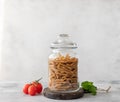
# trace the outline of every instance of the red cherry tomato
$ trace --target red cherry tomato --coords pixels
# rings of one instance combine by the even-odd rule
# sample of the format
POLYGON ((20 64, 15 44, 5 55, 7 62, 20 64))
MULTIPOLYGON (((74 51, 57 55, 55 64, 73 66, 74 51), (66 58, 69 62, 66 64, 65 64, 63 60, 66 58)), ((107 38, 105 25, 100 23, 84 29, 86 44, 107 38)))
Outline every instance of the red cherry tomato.
POLYGON ((37 93, 41 93, 42 91, 42 85, 43 84, 39 83, 36 85, 37 89, 37 93))
POLYGON ((37 93, 41 93, 42 92, 42 88, 43 88, 41 83, 37 82, 33 82, 32 84, 36 86, 37 90, 37 93))
POLYGON ((25 84, 25 86, 23 88, 23 92, 26 94, 28 94, 28 89, 30 85, 31 84, 25 84))
POLYGON ((30 86, 29 86, 28 90, 28 94, 30 94, 32 96, 36 95, 37 91, 37 90, 36 86, 32 85, 30 86))

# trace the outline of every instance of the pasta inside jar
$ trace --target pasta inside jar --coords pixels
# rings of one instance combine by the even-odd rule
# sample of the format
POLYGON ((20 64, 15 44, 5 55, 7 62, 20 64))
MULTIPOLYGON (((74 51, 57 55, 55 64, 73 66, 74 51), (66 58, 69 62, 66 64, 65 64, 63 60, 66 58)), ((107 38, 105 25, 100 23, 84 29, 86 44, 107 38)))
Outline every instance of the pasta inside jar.
POLYGON ((69 91, 76 90, 78 87, 78 72, 77 74, 78 70, 78 58, 72 57, 68 54, 67 54, 64 56, 63 56, 60 54, 59 53, 58 57, 57 57, 53 59, 49 59, 49 86, 48 86, 51 90, 58 91, 69 91))

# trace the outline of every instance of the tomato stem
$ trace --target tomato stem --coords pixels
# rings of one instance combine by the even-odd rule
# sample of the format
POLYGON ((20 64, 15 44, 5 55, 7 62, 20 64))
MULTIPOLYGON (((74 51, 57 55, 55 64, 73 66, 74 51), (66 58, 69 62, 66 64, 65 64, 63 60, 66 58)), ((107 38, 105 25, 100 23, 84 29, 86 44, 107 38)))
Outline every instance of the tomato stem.
POLYGON ((37 80, 35 81, 38 82, 39 82, 42 78, 42 77, 37 80))

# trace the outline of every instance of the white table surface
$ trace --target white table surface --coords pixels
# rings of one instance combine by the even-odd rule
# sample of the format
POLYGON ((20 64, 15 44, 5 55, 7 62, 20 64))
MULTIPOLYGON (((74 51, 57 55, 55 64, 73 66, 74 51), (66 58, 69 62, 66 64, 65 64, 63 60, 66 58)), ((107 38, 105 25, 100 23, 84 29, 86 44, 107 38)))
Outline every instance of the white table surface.
MULTIPOLYGON (((97 86, 103 88, 107 88, 110 84, 111 88, 111 89, 109 93, 101 92, 97 92, 99 93, 95 96, 89 94, 85 94, 84 97, 78 99, 70 100, 57 100, 49 99, 45 97, 41 94, 41 95, 32 96, 26 95, 22 92, 22 88, 25 83, 21 82, 5 81, 0 81, 0 102, 120 102, 120 80, 116 81, 98 81, 94 82, 97 86)), ((46 83, 43 83, 44 86, 46 86, 46 83)))

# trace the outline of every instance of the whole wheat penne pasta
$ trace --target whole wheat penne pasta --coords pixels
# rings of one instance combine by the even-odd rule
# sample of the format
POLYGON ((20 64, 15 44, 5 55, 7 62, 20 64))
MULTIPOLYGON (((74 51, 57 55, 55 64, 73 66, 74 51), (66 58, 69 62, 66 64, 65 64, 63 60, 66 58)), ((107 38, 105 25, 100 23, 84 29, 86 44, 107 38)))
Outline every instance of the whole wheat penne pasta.
POLYGON ((49 88, 53 90, 69 90, 77 88, 74 86, 77 85, 77 69, 78 59, 74 57, 70 57, 69 53, 68 55, 67 53, 66 56, 63 56, 59 53, 57 57, 58 58, 53 59, 49 59, 48 63, 49 61, 49 88), (71 84, 75 83, 74 84, 74 85, 71 84))

